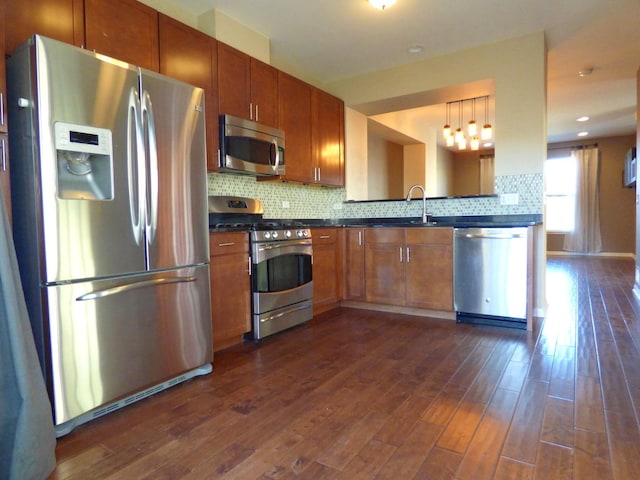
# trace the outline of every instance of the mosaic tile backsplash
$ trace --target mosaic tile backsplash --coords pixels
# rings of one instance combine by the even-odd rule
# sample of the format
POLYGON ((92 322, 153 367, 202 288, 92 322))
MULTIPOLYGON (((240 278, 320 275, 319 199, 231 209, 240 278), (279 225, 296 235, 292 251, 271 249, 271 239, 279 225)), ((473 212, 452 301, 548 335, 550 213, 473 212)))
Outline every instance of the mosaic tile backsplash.
MULTIPOLYGON (((343 188, 328 188, 277 182, 258 181, 253 177, 225 174, 209 173, 208 178, 208 195, 231 195, 256 198, 263 202, 265 210, 265 218, 327 219, 336 218, 401 217, 415 217, 421 215, 422 208, 421 201, 415 200, 409 203, 402 201, 360 202, 345 202, 347 191, 343 188)), ((495 184, 496 197, 436 199, 427 200, 427 210, 435 216, 498 215, 527 214, 541 214, 543 210, 543 179, 541 174, 516 175, 496 177, 495 184), (505 197, 499 194, 516 194, 517 203, 505 204, 505 197)))

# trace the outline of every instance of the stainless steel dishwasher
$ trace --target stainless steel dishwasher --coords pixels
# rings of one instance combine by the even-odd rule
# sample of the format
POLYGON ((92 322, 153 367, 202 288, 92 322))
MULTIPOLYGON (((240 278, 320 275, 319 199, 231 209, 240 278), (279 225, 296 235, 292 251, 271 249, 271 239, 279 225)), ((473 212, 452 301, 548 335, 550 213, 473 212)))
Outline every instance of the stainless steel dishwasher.
POLYGON ((454 307, 458 323, 487 324, 526 329, 527 307, 527 286, 528 242, 527 227, 521 227, 501 228, 454 228, 454 307))

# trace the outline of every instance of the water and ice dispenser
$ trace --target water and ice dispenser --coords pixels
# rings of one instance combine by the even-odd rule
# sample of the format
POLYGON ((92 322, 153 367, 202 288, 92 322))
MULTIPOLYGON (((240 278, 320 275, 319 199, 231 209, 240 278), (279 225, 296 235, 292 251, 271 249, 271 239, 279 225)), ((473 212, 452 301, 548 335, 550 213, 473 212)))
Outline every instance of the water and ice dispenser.
POLYGON ((63 199, 106 200, 113 200, 113 168, 112 145, 112 132, 108 129, 76 125, 60 122, 55 122, 55 144, 57 160, 57 178, 58 196, 63 199))

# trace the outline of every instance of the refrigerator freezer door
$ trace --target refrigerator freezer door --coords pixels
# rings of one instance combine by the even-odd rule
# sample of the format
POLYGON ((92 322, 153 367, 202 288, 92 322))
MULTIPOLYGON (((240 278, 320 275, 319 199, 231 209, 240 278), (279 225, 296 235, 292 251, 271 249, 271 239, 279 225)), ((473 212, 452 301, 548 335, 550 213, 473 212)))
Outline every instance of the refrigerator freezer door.
MULTIPOLYGON (((135 158, 138 154, 135 142, 135 115, 139 72, 128 64, 111 60, 100 61, 92 54, 52 40, 36 37, 35 46, 37 73, 32 80, 36 82, 36 98, 30 102, 34 107, 25 108, 21 114, 37 117, 38 142, 31 160, 42 187, 33 186, 32 198, 23 200, 30 203, 28 215, 32 218, 42 218, 45 266, 44 281, 48 283, 106 276, 143 271, 145 267, 145 250, 144 239, 139 230, 140 203, 136 181, 137 171, 135 158), (56 143, 54 134, 57 121, 70 125, 86 126, 111 131, 112 151, 112 193, 103 199, 62 198, 59 191, 56 143)), ((25 85, 25 97, 29 98, 29 86, 25 85)))
POLYGON ((52 374, 50 387, 53 391, 55 423, 59 425, 93 409, 212 361, 211 329, 209 299, 209 271, 206 265, 147 274, 49 287, 45 291, 50 309, 50 347, 52 374))
POLYGON ((204 94, 203 90, 142 69, 142 86, 141 99, 147 156, 147 214, 146 237, 149 244, 148 269, 153 270, 209 262, 206 155, 204 112, 204 94))

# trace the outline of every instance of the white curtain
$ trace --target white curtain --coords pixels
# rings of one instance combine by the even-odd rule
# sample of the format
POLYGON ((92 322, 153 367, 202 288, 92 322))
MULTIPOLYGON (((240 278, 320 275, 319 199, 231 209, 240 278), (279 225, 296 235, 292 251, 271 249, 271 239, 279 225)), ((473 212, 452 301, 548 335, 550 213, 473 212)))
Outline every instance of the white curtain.
POLYGON ((572 156, 576 161, 577 178, 575 212, 575 227, 573 232, 565 234, 563 249, 567 251, 586 254, 600 252, 602 248, 601 240, 599 214, 599 149, 595 147, 572 150, 572 156))

